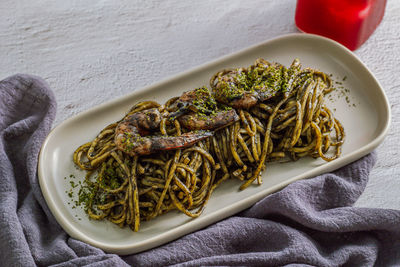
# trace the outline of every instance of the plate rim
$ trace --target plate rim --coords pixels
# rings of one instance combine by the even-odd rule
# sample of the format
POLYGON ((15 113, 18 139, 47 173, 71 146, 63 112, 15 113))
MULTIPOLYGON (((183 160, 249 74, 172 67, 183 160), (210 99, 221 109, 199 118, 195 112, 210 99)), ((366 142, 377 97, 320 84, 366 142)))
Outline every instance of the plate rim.
POLYGON ((166 243, 209 225, 251 206, 257 201, 295 181, 317 175, 322 168, 326 172, 332 171, 358 159, 372 151, 375 148, 383 141, 389 130, 391 122, 391 110, 387 96, 384 89, 370 69, 351 51, 342 45, 332 40, 318 35, 299 33, 292 33, 279 36, 248 47, 202 64, 198 66, 171 76, 149 85, 134 90, 134 91, 81 112, 65 120, 53 128, 49 133, 43 143, 40 150, 38 160, 38 175, 40 188, 47 205, 52 214, 63 229, 72 237, 85 242, 102 249, 107 252, 116 253, 120 255, 126 255, 146 250, 166 243), (257 48, 271 43, 284 41, 287 39, 313 39, 319 41, 325 42, 329 45, 339 49, 354 60, 366 70, 377 85, 384 101, 383 105, 386 120, 380 133, 370 142, 356 150, 342 157, 338 160, 333 161, 314 168, 309 171, 293 177, 278 184, 261 191, 237 203, 232 204, 224 209, 215 212, 192 220, 175 228, 169 230, 149 239, 127 245, 108 244, 94 239, 86 235, 74 226, 69 220, 65 218, 62 212, 58 210, 45 177, 45 173, 44 154, 48 147, 49 142, 53 138, 55 130, 75 120, 77 120, 91 113, 111 107, 126 98, 133 97, 145 91, 153 89, 163 84, 170 83, 196 72, 201 71, 217 63, 240 55, 257 48))

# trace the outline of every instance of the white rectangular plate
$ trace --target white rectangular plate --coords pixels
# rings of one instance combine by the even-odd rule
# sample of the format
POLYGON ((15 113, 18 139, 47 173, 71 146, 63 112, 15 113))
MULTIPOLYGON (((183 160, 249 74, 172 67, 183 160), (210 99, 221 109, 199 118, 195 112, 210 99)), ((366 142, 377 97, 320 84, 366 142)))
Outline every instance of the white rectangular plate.
MULTIPOLYGON (((69 235, 107 251, 124 255, 139 252, 165 243, 197 230, 249 207, 257 201, 269 194, 297 180, 310 177, 339 168, 367 154, 381 143, 388 130, 390 122, 390 109, 385 93, 371 72, 353 53, 334 41, 313 35, 301 34, 293 34, 271 40, 219 59, 148 87, 137 90, 126 96, 93 108, 65 121, 54 129, 46 139, 40 153, 38 170, 41 189, 50 209, 59 223, 69 235), (260 57, 289 66, 294 58, 299 58, 303 66, 319 69, 340 79, 346 76, 344 86, 350 90, 347 102, 345 96, 339 96, 332 101, 326 99, 328 106, 335 109, 334 113, 344 126, 347 136, 342 155, 339 159, 327 163, 320 159, 305 158, 295 162, 280 164, 269 164, 263 175, 263 182, 261 186, 254 185, 243 191, 238 191, 239 181, 230 180, 226 182, 214 192, 203 214, 198 219, 191 219, 181 213, 174 211, 142 224, 139 232, 135 233, 128 228, 122 229, 109 222, 89 220, 81 209, 73 209, 66 191, 70 189, 69 178, 64 179, 72 174, 76 176, 75 181, 83 179, 84 173, 76 168, 72 161, 73 151, 80 145, 93 139, 103 127, 122 118, 132 105, 141 100, 155 100, 163 103, 171 97, 180 95, 183 91, 206 85, 213 74, 222 68, 248 66, 260 57)), ((331 96, 340 95, 337 91, 331 96)))

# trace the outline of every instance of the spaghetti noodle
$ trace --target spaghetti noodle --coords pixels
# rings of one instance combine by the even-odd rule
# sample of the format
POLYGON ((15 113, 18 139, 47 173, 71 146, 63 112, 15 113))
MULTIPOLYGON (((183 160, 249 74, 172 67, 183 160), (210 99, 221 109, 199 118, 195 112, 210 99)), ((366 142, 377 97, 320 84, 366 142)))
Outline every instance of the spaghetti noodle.
POLYGON ((345 136, 343 127, 324 103, 324 96, 333 90, 331 79, 322 72, 309 68, 301 69, 299 61, 295 60, 289 68, 276 63, 270 63, 260 58, 254 64, 247 68, 222 70, 214 75, 210 82, 212 93, 205 87, 194 90, 196 97, 188 93, 172 98, 162 105, 152 101, 141 102, 135 105, 121 121, 109 125, 100 132, 95 139, 79 147, 73 155, 73 160, 79 168, 86 171, 86 185, 81 188, 79 196, 89 217, 98 220, 106 219, 122 227, 128 225, 134 232, 139 230, 140 222, 150 220, 171 210, 176 209, 193 218, 198 217, 204 209, 213 191, 224 181, 230 178, 243 180, 240 191, 255 183, 262 184, 261 172, 267 167, 266 162, 296 160, 304 156, 319 157, 329 162, 340 156, 345 136), (138 118, 153 109, 160 113, 160 121, 150 133, 137 123, 133 123, 133 117, 138 118), (129 152, 133 145, 143 146, 144 140, 150 142, 150 152, 129 152), (121 138, 125 145, 118 144, 120 140, 115 134, 127 125, 136 127, 132 133, 124 130, 121 138), (190 143, 186 143, 188 135, 198 138, 190 143), (200 137, 199 128, 207 130, 208 134, 200 137), (183 142, 176 146, 178 139, 183 142))

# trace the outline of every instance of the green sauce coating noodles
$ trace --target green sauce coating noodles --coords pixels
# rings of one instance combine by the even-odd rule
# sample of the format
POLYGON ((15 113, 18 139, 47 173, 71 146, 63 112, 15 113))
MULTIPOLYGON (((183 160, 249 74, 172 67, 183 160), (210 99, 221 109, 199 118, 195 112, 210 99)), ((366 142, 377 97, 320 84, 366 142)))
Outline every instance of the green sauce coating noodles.
MULTIPOLYGON (((101 131, 94 140, 77 148, 72 159, 78 167, 87 172, 85 185, 80 189, 79 200, 90 218, 97 220, 107 219, 121 227, 128 225, 133 231, 139 231, 140 221, 148 221, 171 210, 178 210, 193 218, 200 216, 214 190, 224 181, 230 178, 242 180, 241 191, 255 182, 262 184, 261 172, 266 170, 267 162, 274 161, 284 162, 309 156, 330 161, 340 156, 345 137, 344 128, 324 103, 324 96, 333 90, 332 83, 328 75, 316 70, 307 68, 302 70, 298 66, 291 70, 279 65, 274 65, 262 59, 258 59, 255 64, 246 69, 239 69, 240 91, 233 93, 229 92, 229 97, 237 98, 238 94, 259 90, 266 95, 266 86, 273 86, 272 93, 248 109, 235 109, 240 119, 236 122, 215 131, 214 135, 198 142, 187 148, 171 150, 143 156, 130 156, 117 149, 114 140, 117 123, 110 124, 101 131)), ((179 136, 189 131, 175 118, 168 118, 169 110, 179 98, 175 96, 162 105, 153 101, 140 102, 133 106, 126 116, 149 109, 156 108, 164 114, 160 124, 160 129, 154 133, 160 136, 179 136)), ((214 75, 211 81, 211 88, 216 89, 217 80, 233 71, 224 70, 214 75)), ((224 86, 225 91, 230 86, 224 86)))

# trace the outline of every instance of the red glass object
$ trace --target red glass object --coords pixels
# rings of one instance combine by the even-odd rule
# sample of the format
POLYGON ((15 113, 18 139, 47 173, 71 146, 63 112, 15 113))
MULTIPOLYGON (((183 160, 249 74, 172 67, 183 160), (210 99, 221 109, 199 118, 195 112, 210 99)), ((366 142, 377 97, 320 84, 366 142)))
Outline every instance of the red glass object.
POLYGON ((300 31, 321 35, 337 41, 344 45, 351 50, 355 50, 367 40, 382 20, 384 13, 386 4, 386 0, 298 0, 296 9, 295 20, 296 24, 300 31))

